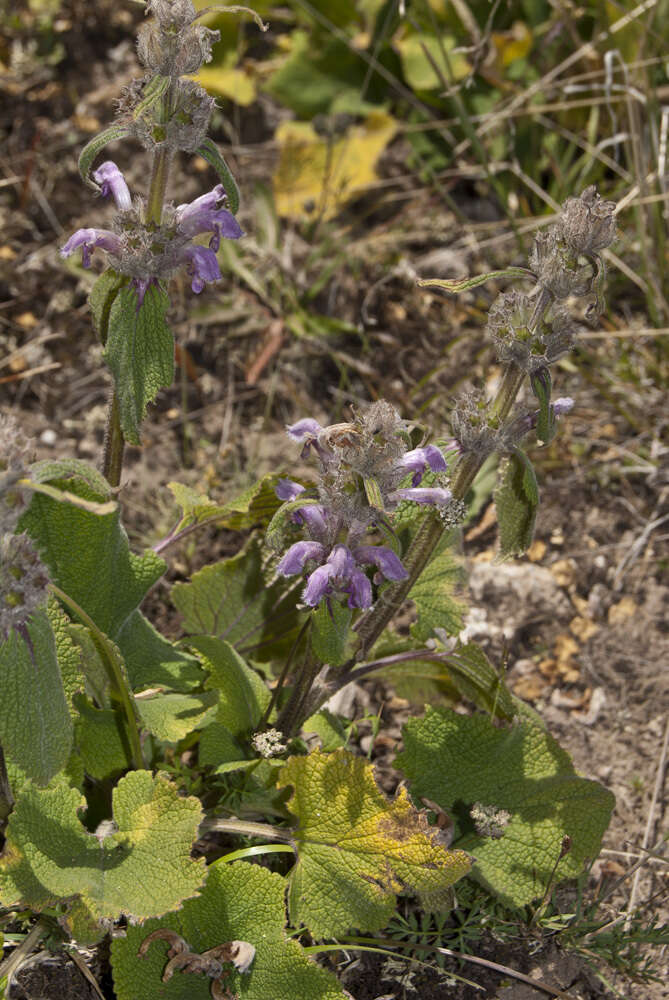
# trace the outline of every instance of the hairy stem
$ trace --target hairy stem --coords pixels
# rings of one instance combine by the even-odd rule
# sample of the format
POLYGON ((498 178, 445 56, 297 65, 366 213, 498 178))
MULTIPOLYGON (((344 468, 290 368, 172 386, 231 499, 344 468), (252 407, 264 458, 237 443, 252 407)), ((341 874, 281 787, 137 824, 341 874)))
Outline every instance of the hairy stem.
POLYGON ((120 422, 120 415, 118 399, 115 391, 113 391, 110 403, 104 442, 103 467, 102 471, 110 486, 116 489, 120 484, 125 444, 120 422))
POLYGON ((291 830, 274 826, 269 824, 246 821, 235 818, 228 818, 213 817, 204 819, 198 830, 200 835, 211 832, 222 832, 245 836, 259 837, 269 840, 278 840, 284 843, 293 843, 293 834, 291 830))

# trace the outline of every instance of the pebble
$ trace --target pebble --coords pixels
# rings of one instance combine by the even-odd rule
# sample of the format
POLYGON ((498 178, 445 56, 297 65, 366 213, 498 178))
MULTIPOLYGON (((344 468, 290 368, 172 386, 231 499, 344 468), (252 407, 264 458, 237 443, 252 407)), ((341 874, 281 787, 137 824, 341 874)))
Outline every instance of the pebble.
POLYGON ((57 435, 53 428, 46 428, 40 435, 39 439, 41 443, 49 447, 53 447, 56 443, 57 439, 57 435))

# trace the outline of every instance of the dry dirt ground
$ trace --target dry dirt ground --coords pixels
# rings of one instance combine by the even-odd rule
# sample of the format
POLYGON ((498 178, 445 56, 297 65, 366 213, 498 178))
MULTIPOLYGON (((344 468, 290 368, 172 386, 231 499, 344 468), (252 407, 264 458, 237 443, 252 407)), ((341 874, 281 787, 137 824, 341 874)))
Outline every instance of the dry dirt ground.
MULTIPOLYGON (((613 790, 618 804, 592 881, 622 877, 668 829, 666 785, 669 523, 666 412, 656 378, 661 351, 643 336, 589 340, 559 375, 558 394, 574 396, 577 404, 556 442, 536 456, 542 496, 536 539, 526 558, 510 564, 493 564, 496 526, 488 503, 464 534, 463 556, 467 570, 468 635, 483 644, 495 662, 506 656, 509 685, 541 713, 553 735, 570 751, 579 770, 613 790)), ((221 496, 281 463, 288 472, 294 459, 281 427, 304 414, 336 420, 345 402, 386 395, 408 416, 417 412, 442 431, 447 403, 457 389, 485 370, 484 302, 479 296, 457 304, 417 291, 401 265, 389 274, 383 248, 395 238, 402 259, 415 267, 428 256, 461 269, 477 262, 455 245, 453 219, 424 191, 399 212, 379 211, 366 227, 344 218, 340 233, 359 254, 360 267, 334 276, 313 307, 360 327, 363 336, 344 335, 328 343, 312 337, 298 342, 246 287, 229 279, 202 297, 200 319, 189 316, 189 289, 177 286, 172 316, 181 360, 178 385, 161 394, 147 421, 143 448, 129 450, 121 498, 132 540, 142 546, 166 531, 174 514, 164 484, 176 477, 221 496), (264 347, 269 360, 256 364, 264 347)), ((73 4, 70 27, 61 34, 67 57, 54 69, 25 61, 0 85, 0 409, 17 415, 36 442, 37 457, 74 457, 98 461, 110 384, 86 315, 87 277, 61 262, 56 249, 79 226, 93 224, 104 208, 82 185, 75 170, 78 149, 111 115, 111 101, 134 68, 130 16, 101 3, 93 15, 85 4, 73 4)), ((345 982, 357 1000, 407 996, 522 1000, 542 994, 498 973, 467 965, 458 972, 486 986, 485 994, 431 980, 404 983, 397 972, 385 980, 375 959, 362 958, 343 968, 345 982)), ((480 955, 542 979, 582 1000, 610 995, 578 961, 546 946, 533 958, 527 946, 501 953, 488 941, 480 955)), ((652 860, 620 885, 607 910, 613 920, 631 901, 667 922, 667 861, 652 860)), ((378 682, 355 694, 359 705, 383 706, 383 728, 372 753, 382 775, 399 745, 407 704, 378 682)), ((242 191, 270 178, 271 148, 260 139, 272 109, 254 111, 235 151, 242 191)), ((230 551, 235 539, 213 535, 202 548, 177 552, 169 576, 185 576, 212 554, 230 551)), ((621 995, 646 1000, 669 997, 664 983, 637 987, 609 973, 621 995)), ((194 171, 172 197, 181 202, 203 190, 207 175, 194 171)), ((296 230, 286 232, 295 269, 304 264, 308 248, 296 230)), ((613 301, 608 327, 646 325, 639 315, 624 314, 613 301)), ((74 986, 55 986, 53 978, 42 994, 33 980, 29 996, 77 995, 74 986)), ((458 193, 474 219, 485 215, 469 186, 458 193)), ((125 155, 130 182, 140 182, 145 168, 125 155)), ((655 954, 656 968, 665 983, 669 977, 669 955, 655 954)), ((150 614, 162 620, 160 587, 151 598, 150 614)), ((248 213, 242 221, 252 240, 254 219, 248 213)))

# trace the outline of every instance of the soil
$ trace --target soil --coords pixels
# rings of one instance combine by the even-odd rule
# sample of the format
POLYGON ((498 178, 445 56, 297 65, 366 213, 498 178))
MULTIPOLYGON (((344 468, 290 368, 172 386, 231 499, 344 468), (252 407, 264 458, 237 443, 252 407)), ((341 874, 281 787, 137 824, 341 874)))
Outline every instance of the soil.
MULTIPOLYGON (((465 532, 462 553, 469 577, 467 633, 507 668, 510 687, 541 713, 550 731, 572 755, 578 770, 614 791, 617 805, 591 885, 622 879, 605 910, 614 919, 631 903, 666 924, 669 871, 658 844, 667 826, 666 771, 669 637, 667 632, 669 499, 665 409, 656 373, 660 348, 641 337, 585 340, 571 362, 560 369, 558 393, 578 401, 554 444, 533 454, 543 495, 535 541, 526 558, 511 564, 495 564, 496 525, 488 503, 465 532), (657 858, 642 865, 638 881, 622 877, 655 844, 657 858), (621 381, 623 367, 636 376, 621 381)), ((309 414, 329 423, 346 417, 346 405, 382 396, 439 430, 445 428, 445 401, 486 370, 490 355, 483 336, 484 313, 492 292, 449 301, 416 289, 412 275, 440 267, 449 275, 482 263, 459 237, 457 223, 430 191, 408 188, 399 176, 403 150, 394 146, 382 168, 404 198, 399 207, 364 199, 336 222, 335 239, 350 246, 350 258, 313 299, 312 309, 351 323, 351 331, 332 338, 293 335, 273 310, 238 279, 228 278, 193 303, 187 283, 176 283, 172 314, 180 364, 177 385, 161 393, 144 426, 142 449, 129 447, 120 499, 133 544, 141 548, 167 532, 175 513, 164 484, 178 478, 220 498, 280 464, 290 472, 297 464, 283 424, 309 414)), ((15 31, 3 47, 14 59, 0 83, 0 409, 15 414, 36 443, 36 457, 100 459, 110 382, 86 314, 90 274, 59 258, 58 247, 78 227, 103 224, 110 211, 82 185, 75 166, 79 148, 112 117, 111 100, 137 70, 131 39, 139 15, 106 1, 92 6, 70 0, 56 34, 65 56, 52 67, 30 49, 31 26, 15 31)), ((484 994, 422 970, 408 979, 365 953, 338 968, 355 1000, 392 997, 522 1000, 543 994, 509 975, 464 962, 452 969, 486 988, 484 994)), ((587 1000, 612 996, 582 960, 550 943, 512 948, 484 939, 479 955, 587 1000)), ((243 191, 271 182, 271 128, 278 112, 265 102, 240 124, 232 152, 243 191)), ((354 692, 354 706, 383 704, 383 730, 370 751, 389 792, 397 779, 388 766, 398 747, 409 704, 375 681, 354 692)), ((213 532, 197 546, 185 546, 174 555, 166 582, 187 576, 204 562, 235 550, 237 536, 213 532)), ((310 279, 309 242, 289 223, 283 235, 284 260, 279 271, 285 286, 303 291, 310 279)), ((64 984, 62 963, 34 969, 30 989, 16 985, 11 997, 86 996, 83 987, 64 984), (57 970, 46 992, 37 983, 51 969, 57 970)), ((669 955, 654 953, 660 984, 635 985, 607 971, 619 995, 647 1000, 669 997, 669 955)), ((249 263, 263 276, 276 267, 276 254, 256 243, 251 198, 240 219, 249 236, 249 263)), ((202 169, 176 173, 171 196, 180 202, 200 193, 211 179, 202 169)), ((162 584, 151 595, 145 611, 172 635, 179 629, 164 601, 168 589, 162 584)), ((456 193, 473 222, 491 218, 489 203, 463 181, 456 193)), ((607 327, 648 325, 640 313, 621 319, 613 288, 607 327)), ((122 152, 130 187, 140 187, 146 162, 122 152)))

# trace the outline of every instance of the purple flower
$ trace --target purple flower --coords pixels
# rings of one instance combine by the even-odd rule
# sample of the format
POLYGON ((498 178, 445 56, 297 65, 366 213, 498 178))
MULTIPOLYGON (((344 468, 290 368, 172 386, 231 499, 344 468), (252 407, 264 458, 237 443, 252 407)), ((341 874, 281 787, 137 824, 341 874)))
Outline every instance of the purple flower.
POLYGON ((294 482, 287 479, 279 479, 275 488, 276 497, 285 502, 295 500, 301 493, 305 492, 305 487, 300 484, 294 482))
POLYGON ((447 471, 447 464, 440 449, 433 444, 407 452, 402 456, 401 463, 407 471, 412 473, 412 486, 415 487, 419 485, 428 466, 435 473, 447 471))
POLYGON ((555 416, 562 416, 562 415, 570 412, 574 405, 574 399, 570 397, 559 397, 552 402, 552 408, 555 416))
POLYGON ((213 235, 210 240, 209 247, 214 251, 218 251, 221 237, 233 239, 239 238, 244 235, 242 230, 232 213, 225 209, 217 206, 226 198, 224 190, 222 185, 217 185, 213 190, 189 203, 178 206, 175 213, 175 217, 178 229, 184 235, 191 237, 204 232, 212 231, 213 235))
POLYGON ((121 253, 123 244, 121 238, 116 234, 107 230, 89 228, 77 230, 60 250, 61 256, 68 257, 79 247, 82 251, 82 263, 85 268, 89 268, 91 261, 91 253, 97 246, 109 252, 116 255, 121 253))
POLYGON ((416 503, 428 505, 442 505, 447 503, 452 499, 452 494, 450 490, 438 487, 422 487, 420 488, 403 488, 395 490, 390 499, 395 501, 402 500, 408 500, 416 503))
POLYGON ((408 578, 408 573, 398 556, 389 547, 366 545, 356 547, 353 551, 354 559, 360 563, 375 565, 382 576, 389 580, 399 581, 408 578))
POLYGON ((93 174, 93 178, 101 187, 101 192, 104 197, 113 196, 117 207, 122 212, 129 211, 132 207, 131 196, 123 175, 117 166, 113 161, 105 161, 93 174))
POLYGON ((321 561, 326 553, 323 545, 314 541, 301 541, 292 545, 288 550, 277 567, 277 572, 284 576, 294 575, 302 572, 304 566, 307 561, 312 560, 321 561))
POLYGON ((286 429, 290 437, 294 440, 299 441, 307 437, 317 437, 319 433, 323 428, 314 418, 305 418, 292 425, 287 425, 286 429))
POLYGON ((181 259, 187 262, 187 271, 191 279, 191 285, 192 291, 198 294, 204 289, 206 283, 221 279, 221 275, 216 254, 212 249, 196 245, 185 246, 180 255, 181 259))

